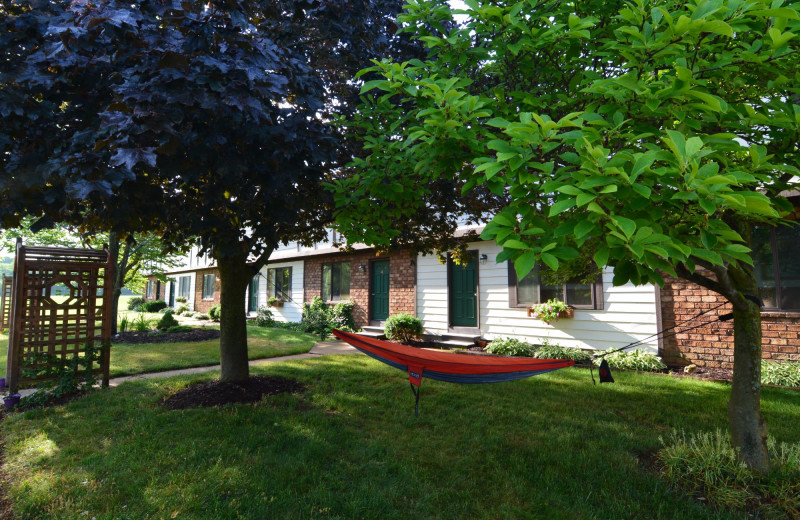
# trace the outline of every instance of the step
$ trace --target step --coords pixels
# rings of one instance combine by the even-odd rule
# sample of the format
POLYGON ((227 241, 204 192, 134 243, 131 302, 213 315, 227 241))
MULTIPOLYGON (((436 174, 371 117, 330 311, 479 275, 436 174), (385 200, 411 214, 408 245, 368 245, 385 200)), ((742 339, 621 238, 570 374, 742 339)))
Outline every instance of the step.
POLYGON ((359 335, 379 339, 384 339, 385 337, 384 333, 381 329, 379 332, 362 330, 362 331, 358 333, 359 335))
POLYGON ((456 339, 447 339, 445 340, 437 340, 436 343, 450 347, 458 347, 469 348, 475 346, 475 339, 470 340, 456 339))
POLYGON ((474 342, 480 338, 480 334, 474 334, 452 333, 445 333, 441 335, 442 338, 455 340, 468 341, 474 342))
POLYGON ((384 329, 383 327, 375 326, 363 326, 362 329, 362 334, 369 335, 366 333, 374 334, 378 334, 383 335, 384 333, 384 329))

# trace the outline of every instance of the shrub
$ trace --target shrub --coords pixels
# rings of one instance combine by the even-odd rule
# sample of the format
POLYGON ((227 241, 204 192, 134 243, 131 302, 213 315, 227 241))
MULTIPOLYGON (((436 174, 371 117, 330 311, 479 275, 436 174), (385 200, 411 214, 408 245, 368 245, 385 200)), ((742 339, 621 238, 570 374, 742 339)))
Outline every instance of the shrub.
POLYGON ((181 303, 187 303, 187 298, 183 297, 176 297, 176 302, 181 303))
POLYGON ((409 314, 401 313, 396 315, 389 317, 385 323, 384 332, 387 338, 403 342, 407 342, 417 338, 421 335, 423 330, 421 320, 409 314))
POLYGON ((591 353, 587 352, 575 347, 565 347, 555 343, 550 343, 547 339, 543 344, 536 347, 534 354, 534 357, 540 359, 571 359, 577 362, 588 362, 592 357, 591 353))
POLYGON ((534 354, 535 347, 529 343, 520 340, 515 338, 498 338, 490 342, 485 349, 486 352, 496 355, 507 356, 513 356, 532 357, 534 354))
POLYGON ((209 309, 208 314, 210 318, 214 321, 220 321, 221 305, 219 304, 215 304, 209 309))
POLYGON ((272 311, 264 306, 258 308, 256 316, 254 320, 255 325, 261 327, 273 327, 276 323, 273 317, 272 311))
POLYGON ((134 331, 139 332, 145 332, 151 330, 152 321, 146 317, 144 313, 140 313, 138 317, 133 319, 131 322, 131 327, 134 331))
POLYGON ((767 361, 762 364, 762 383, 783 386, 800 387, 800 362, 771 362, 767 361))
POLYGON ((198 314, 194 316, 196 318, 194 319, 203 320, 208 320, 210 319, 208 315, 209 314, 198 314))
POLYGON ((187 304, 179 304, 175 309, 174 313, 177 315, 182 315, 190 312, 189 307, 187 304))
POLYGON ((608 363, 611 368, 630 370, 657 372, 666 369, 666 366, 658 356, 652 353, 642 350, 636 350, 627 352, 622 351, 608 354, 603 357, 594 360, 595 365, 599 365, 604 358, 608 363))
POLYGON ((157 324, 157 328, 160 330, 166 330, 172 327, 179 325, 179 322, 175 319, 173 315, 173 311, 167 310, 157 324))
POLYGON ((175 333, 190 332, 195 329, 192 328, 192 327, 184 325, 177 325, 170 327, 165 331, 168 333, 175 333))
POLYGON ((127 305, 128 310, 138 311, 142 310, 142 306, 145 302, 144 298, 139 297, 135 297, 128 300, 127 305))
POLYGON ((130 325, 130 320, 125 316, 121 318, 121 319, 118 326, 118 332, 122 333, 126 332, 130 325))
POLYGON ((731 446, 730 435, 720 430, 710 433, 688 434, 684 432, 673 432, 667 440, 660 438, 664 447, 657 453, 664 475, 671 484, 691 494, 705 497, 710 505, 741 510, 746 508, 751 513, 758 509, 754 516, 769 518, 792 518, 800 506, 800 444, 777 444, 773 438, 769 438, 767 444, 771 460, 778 469, 766 476, 753 472, 737 459, 735 449, 731 446))
POLYGON ((142 303, 142 310, 146 312, 154 313, 159 311, 167 307, 166 302, 162 300, 153 300, 155 301, 150 301, 142 303))
POLYGON ((328 324, 329 318, 329 313, 328 306, 324 303, 320 297, 314 297, 311 304, 304 302, 301 321, 301 326, 304 332, 309 332, 319 334, 324 341, 330 332, 328 324))
POLYGON ((350 332, 355 331, 355 325, 353 315, 354 301, 346 301, 336 304, 330 311, 328 325, 332 330, 333 328, 350 332))

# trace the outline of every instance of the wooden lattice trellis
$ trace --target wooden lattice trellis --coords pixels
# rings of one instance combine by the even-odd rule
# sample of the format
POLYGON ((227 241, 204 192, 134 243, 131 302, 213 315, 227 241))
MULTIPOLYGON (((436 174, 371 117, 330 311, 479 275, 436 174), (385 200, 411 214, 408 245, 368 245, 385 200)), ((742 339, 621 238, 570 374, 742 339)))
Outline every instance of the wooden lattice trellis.
POLYGON ((10 327, 11 301, 13 277, 3 275, 2 280, 2 285, 0 288, 0 332, 4 331, 10 327))
POLYGON ((88 367, 92 372, 101 376, 103 385, 108 385, 111 320, 110 316, 113 273, 113 260, 107 250, 37 247, 27 247, 18 242, 15 263, 10 322, 7 380, 12 392, 21 386, 39 384, 46 379, 40 377, 35 380, 25 376, 23 369, 45 369, 47 362, 40 353, 66 360, 78 355, 85 356, 87 348, 100 353, 100 361, 88 367), (67 297, 54 297, 54 286, 58 284, 66 286, 67 297))

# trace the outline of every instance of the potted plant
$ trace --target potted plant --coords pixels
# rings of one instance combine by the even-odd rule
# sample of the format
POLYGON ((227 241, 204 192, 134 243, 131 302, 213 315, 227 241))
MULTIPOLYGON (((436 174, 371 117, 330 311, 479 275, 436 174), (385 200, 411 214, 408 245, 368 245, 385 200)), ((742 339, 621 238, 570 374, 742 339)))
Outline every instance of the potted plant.
POLYGON ((13 394, 3 397, 4 403, 6 409, 11 409, 19 403, 22 395, 18 394, 13 394))
POLYGON ((561 318, 574 318, 574 309, 558 299, 551 299, 546 302, 535 305, 528 308, 528 316, 530 316, 543 321, 548 325, 557 321, 561 318))
POLYGON ((274 307, 283 307, 284 305, 284 301, 276 297, 270 297, 267 302, 269 306, 274 307))

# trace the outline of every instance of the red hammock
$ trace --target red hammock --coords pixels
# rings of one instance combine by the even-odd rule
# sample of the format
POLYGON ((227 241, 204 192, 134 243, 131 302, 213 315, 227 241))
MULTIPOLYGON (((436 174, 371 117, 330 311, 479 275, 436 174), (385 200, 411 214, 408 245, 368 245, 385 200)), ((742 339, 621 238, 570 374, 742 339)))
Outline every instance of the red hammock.
POLYGON ((419 395, 413 386, 420 387, 422 376, 441 381, 465 384, 502 382, 525 378, 574 365, 574 360, 566 359, 536 359, 456 354, 416 348, 333 329, 333 334, 369 356, 396 368, 407 372, 418 403, 419 395))

